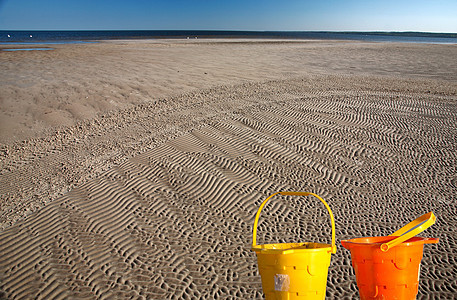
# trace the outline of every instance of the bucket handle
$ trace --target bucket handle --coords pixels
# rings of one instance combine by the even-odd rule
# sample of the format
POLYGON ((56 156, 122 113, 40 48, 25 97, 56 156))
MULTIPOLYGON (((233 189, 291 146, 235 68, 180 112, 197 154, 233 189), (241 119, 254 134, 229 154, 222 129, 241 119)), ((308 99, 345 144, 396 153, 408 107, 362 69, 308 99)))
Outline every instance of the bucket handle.
POLYGON ((271 195, 265 200, 263 202, 260 206, 257 212, 254 223, 253 230, 253 235, 252 248, 256 248, 257 244, 256 243, 257 230, 257 226, 260 215, 263 208, 269 200, 278 194, 285 196, 307 196, 311 195, 315 197, 321 201, 325 206, 329 213, 331 219, 332 235, 331 253, 336 253, 335 236, 335 223, 333 214, 330 208, 326 202, 319 196, 313 193, 307 192, 278 192, 271 195))
MULTIPOLYGON (((386 243, 381 244, 380 249, 384 252, 388 251, 391 248, 415 236, 429 227, 435 223, 436 217, 432 212, 423 215, 419 217, 393 233, 389 236, 398 236, 397 238, 390 241, 386 243)), ((430 238, 430 242, 424 242, 427 243, 435 243, 430 238)))
POLYGON ((423 241, 424 244, 437 244, 439 242, 439 238, 424 238, 423 241))

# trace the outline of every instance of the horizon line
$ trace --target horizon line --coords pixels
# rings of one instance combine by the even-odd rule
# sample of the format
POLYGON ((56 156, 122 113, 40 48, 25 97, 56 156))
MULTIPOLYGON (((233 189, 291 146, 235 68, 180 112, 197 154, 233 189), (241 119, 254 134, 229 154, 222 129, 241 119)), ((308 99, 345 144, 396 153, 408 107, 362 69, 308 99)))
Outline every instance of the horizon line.
POLYGON ((225 32, 292 32, 306 32, 313 33, 311 32, 322 33, 410 33, 433 34, 457 34, 457 32, 450 32, 428 31, 402 30, 336 30, 255 30, 233 29, 0 29, 0 31, 202 31, 225 32))

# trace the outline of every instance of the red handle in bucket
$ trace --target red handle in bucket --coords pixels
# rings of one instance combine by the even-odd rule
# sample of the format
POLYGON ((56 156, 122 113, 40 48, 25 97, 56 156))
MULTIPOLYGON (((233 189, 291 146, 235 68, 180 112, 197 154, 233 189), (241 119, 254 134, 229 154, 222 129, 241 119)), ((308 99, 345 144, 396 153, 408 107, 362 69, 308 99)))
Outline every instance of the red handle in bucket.
POLYGON ((437 244, 439 242, 439 238, 423 238, 423 243, 426 244, 437 244))
POLYGON ((321 201, 325 206, 329 213, 331 219, 332 235, 331 253, 336 253, 335 236, 335 223, 333 214, 330 208, 326 202, 319 196, 313 193, 305 192, 277 192, 268 197, 260 206, 257 212, 253 228, 253 237, 252 248, 256 248, 257 244, 256 245, 257 226, 260 215, 263 208, 269 200, 275 196, 275 195, 280 194, 284 196, 307 196, 311 195, 315 197, 321 201))

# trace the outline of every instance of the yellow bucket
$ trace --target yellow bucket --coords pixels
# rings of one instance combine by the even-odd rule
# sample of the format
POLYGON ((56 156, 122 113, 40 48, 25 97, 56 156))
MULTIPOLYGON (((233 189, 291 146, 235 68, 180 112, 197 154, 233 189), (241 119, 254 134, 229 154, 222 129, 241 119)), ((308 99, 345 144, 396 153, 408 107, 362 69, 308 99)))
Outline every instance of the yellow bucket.
POLYGON ((259 208, 256 215, 253 230, 253 235, 252 250, 256 252, 258 264, 259 272, 261 276, 263 291, 267 299, 325 299, 328 271, 332 253, 336 253, 335 238, 335 226, 334 217, 330 208, 326 202, 316 194, 304 192, 277 192, 266 199, 259 208), (307 196, 311 195, 319 199, 325 206, 330 214, 332 231, 332 245, 327 244, 307 242, 301 243, 287 243, 256 245, 257 226, 261 211, 268 201, 277 194, 285 196, 307 196))

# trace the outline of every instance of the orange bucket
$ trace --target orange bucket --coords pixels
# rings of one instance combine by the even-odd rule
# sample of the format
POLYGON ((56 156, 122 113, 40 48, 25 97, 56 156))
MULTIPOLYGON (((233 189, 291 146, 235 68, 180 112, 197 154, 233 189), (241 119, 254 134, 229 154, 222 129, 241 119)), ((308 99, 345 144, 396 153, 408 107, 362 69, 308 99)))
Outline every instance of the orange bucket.
POLYGON ((423 244, 438 243, 438 238, 431 238, 413 237, 418 233, 424 230, 430 226, 435 222, 436 218, 431 212, 420 217, 394 233, 390 236, 372 237, 367 237, 341 241, 344 248, 350 250, 351 254, 352 262, 361 299, 415 299, 418 292, 420 269, 420 265, 423 254, 423 244))

